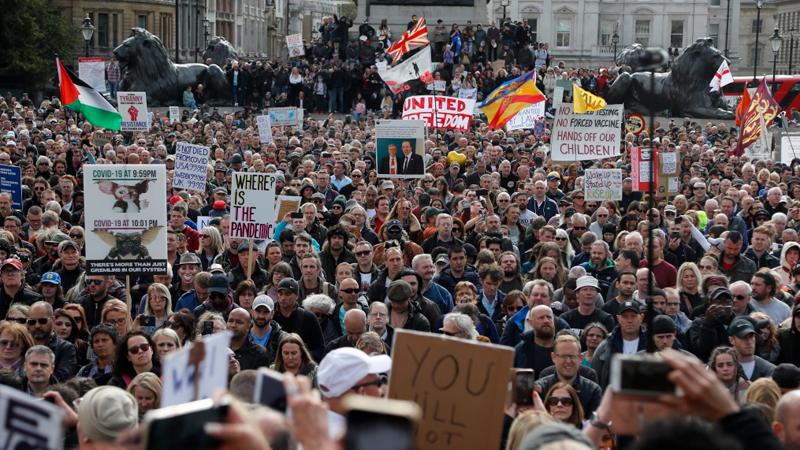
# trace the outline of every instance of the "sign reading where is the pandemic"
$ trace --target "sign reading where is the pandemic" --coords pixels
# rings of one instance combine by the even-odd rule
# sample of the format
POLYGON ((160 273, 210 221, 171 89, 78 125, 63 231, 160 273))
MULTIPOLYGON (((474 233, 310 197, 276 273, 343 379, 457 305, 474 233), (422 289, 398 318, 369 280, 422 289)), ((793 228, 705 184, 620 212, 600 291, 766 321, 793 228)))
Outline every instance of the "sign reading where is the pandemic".
POLYGON ((175 165, 175 171, 172 184, 173 188, 187 189, 202 192, 206 192, 206 181, 208 170, 209 148, 204 146, 196 145, 184 142, 180 142, 176 144, 175 165))
POLYGON ((266 240, 272 239, 277 216, 275 183, 277 179, 273 174, 259 173, 235 172, 232 177, 232 187, 230 223, 230 238, 236 238, 266 240))
POLYGON ((121 126, 121 131, 148 131, 150 123, 147 104, 146 92, 127 92, 117 91, 117 108, 122 117, 121 126))
POLYGON ((164 165, 83 165, 85 197, 92 200, 86 202, 85 210, 87 271, 91 274, 114 274, 163 273, 167 270, 166 169, 164 165))
POLYGON ((62 423, 64 414, 60 407, 7 386, 0 385, 0 449, 16 449, 59 450, 63 448, 64 441, 62 423))
POLYGON ((470 99, 429 95, 420 95, 406 98, 403 105, 403 120, 424 120, 426 128, 443 128, 468 131, 471 124, 475 103, 475 99, 470 99))
POLYGON ((623 105, 608 105, 603 109, 582 114, 575 114, 572 103, 562 103, 557 111, 551 136, 551 156, 554 161, 573 161, 594 160, 620 156, 620 137, 623 120, 623 105))

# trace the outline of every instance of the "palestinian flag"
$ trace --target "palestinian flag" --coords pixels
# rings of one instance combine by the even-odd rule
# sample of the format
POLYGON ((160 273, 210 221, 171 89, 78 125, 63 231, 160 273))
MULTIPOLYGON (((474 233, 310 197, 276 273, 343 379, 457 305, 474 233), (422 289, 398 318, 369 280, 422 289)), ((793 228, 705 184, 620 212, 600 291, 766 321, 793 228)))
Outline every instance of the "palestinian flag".
POLYGON ((97 127, 113 130, 119 130, 121 125, 121 116, 118 112, 102 95, 62 65, 60 58, 56 58, 62 104, 82 113, 88 122, 97 127))

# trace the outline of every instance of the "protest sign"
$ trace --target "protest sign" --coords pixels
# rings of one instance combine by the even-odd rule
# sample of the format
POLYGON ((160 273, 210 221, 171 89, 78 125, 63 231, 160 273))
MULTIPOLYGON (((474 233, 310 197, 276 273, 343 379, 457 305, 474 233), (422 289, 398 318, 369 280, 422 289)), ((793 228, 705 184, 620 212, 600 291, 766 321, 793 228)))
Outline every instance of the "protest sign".
POLYGON ((607 201, 605 200, 617 201, 622 200, 622 196, 623 178, 621 169, 586 169, 584 175, 585 201, 607 201))
POLYGON ((210 397, 218 391, 226 389, 228 384, 228 349, 232 333, 228 331, 223 331, 203 337, 204 356, 199 365, 199 384, 196 399, 194 394, 195 376, 195 365, 190 363, 191 343, 169 355, 164 362, 162 371, 163 383, 161 401, 161 407, 170 406, 210 397))
POLYGON ((468 89, 464 88, 460 88, 458 92, 458 96, 459 98, 468 99, 477 99, 477 88, 472 88, 468 89))
POLYGON ((197 224, 198 228, 198 231, 202 231, 205 228, 209 226, 209 223, 212 218, 211 216, 198 216, 197 224))
POLYGON ((180 107, 176 106, 170 106, 169 109, 169 115, 170 123, 179 123, 181 118, 180 107))
POLYGON ((12 198, 12 205, 13 209, 22 210, 22 200, 21 169, 19 166, 5 165, 0 165, 0 192, 6 192, 11 194, 12 198))
POLYGON ((444 92, 446 89, 446 81, 442 80, 434 80, 433 82, 427 85, 427 90, 437 92, 444 92))
POLYGON ((679 192, 679 186, 680 174, 679 170, 681 158, 678 152, 658 152, 659 161, 657 166, 659 169, 658 178, 656 186, 659 195, 676 194, 679 192))
POLYGON ((466 99, 444 96, 422 95, 405 98, 403 106, 403 120, 421 120, 425 122, 425 126, 429 128, 437 127, 465 131, 469 130, 475 105, 475 99, 466 99))
POLYGON ((638 135, 645 129, 646 121, 643 115, 638 113, 631 113, 625 115, 625 123, 626 131, 638 135))
POLYGON ((105 80, 105 68, 104 59, 101 57, 78 57, 78 75, 81 80, 97 91, 102 93, 107 91, 105 80))
POLYGON ((288 213, 293 212, 297 212, 301 204, 302 197, 298 196, 278 195, 277 200, 277 207, 276 220, 282 220, 284 216, 288 213))
POLYGON ((498 71, 505 68, 506 64, 505 60, 503 59, 498 59, 496 60, 491 62, 490 65, 492 69, 492 70, 495 74, 496 75, 498 71))
POLYGON ((424 153, 424 130, 425 122, 421 120, 382 120, 375 126, 376 144, 376 153, 378 176, 388 178, 417 178, 422 176, 425 170, 423 157, 424 153))
POLYGON ((523 129, 531 129, 535 127, 536 121, 543 121, 545 113, 545 102, 543 101, 527 107, 521 110, 516 114, 505 124, 508 131, 523 129))
POLYGON ((146 96, 146 92, 127 92, 117 91, 117 108, 122 117, 121 126, 121 131, 148 131, 153 118, 148 113, 146 96))
POLYGON ((260 142, 263 144, 269 144, 273 142, 273 137, 271 128, 270 115, 261 115, 257 117, 257 123, 260 142))
POLYGON ((620 155, 620 136, 622 125, 623 105, 608 105, 603 109, 582 114, 575 114, 572 103, 563 103, 557 110, 551 137, 551 156, 554 161, 573 161, 594 160, 613 157, 620 155))
POLYGON ((273 234, 276 223, 276 191, 275 187, 276 179, 275 174, 234 172, 232 178, 232 188, 230 222, 230 237, 234 238, 255 239, 272 239, 273 234))
POLYGON ((780 141, 781 161, 783 164, 790 165, 793 159, 800 158, 800 132, 795 132, 791 133, 786 133, 782 134, 780 141))
POLYGON ((86 254, 87 271, 91 274, 120 274, 165 273, 167 266, 166 171, 165 165, 83 165, 85 194, 86 254))
POLYGON ((206 181, 208 170, 209 148, 204 146, 196 145, 183 142, 178 142, 176 146, 174 173, 172 185, 175 188, 187 189, 202 192, 206 192, 206 181))
POLYGON ((64 442, 63 429, 62 423, 64 414, 61 408, 51 403, 32 396, 8 386, 0 385, 0 440, 2 449, 23 449, 62 450, 64 442))
POLYGON ((269 119, 272 126, 300 126, 303 122, 303 110, 295 107, 279 107, 277 108, 270 108, 268 111, 269 119))
MULTIPOLYGON (((634 147, 631 152, 631 168, 632 190, 636 192, 647 192, 649 189, 649 185, 651 178, 651 148, 634 147)), ((656 166, 654 169, 655 174, 658 174, 658 165, 656 160, 656 166)), ((657 177, 652 181, 657 184, 657 177)))
POLYGON ((422 408, 423 417, 416 432, 416 449, 421 450, 482 450, 499 448, 502 431, 503 411, 514 350, 502 346, 478 343, 440 335, 397 329, 392 345, 393 359, 388 398, 414 401, 422 408))
POLYGON ((301 33, 286 35, 286 41, 290 58, 297 57, 305 55, 304 47, 303 42, 303 38, 301 33))

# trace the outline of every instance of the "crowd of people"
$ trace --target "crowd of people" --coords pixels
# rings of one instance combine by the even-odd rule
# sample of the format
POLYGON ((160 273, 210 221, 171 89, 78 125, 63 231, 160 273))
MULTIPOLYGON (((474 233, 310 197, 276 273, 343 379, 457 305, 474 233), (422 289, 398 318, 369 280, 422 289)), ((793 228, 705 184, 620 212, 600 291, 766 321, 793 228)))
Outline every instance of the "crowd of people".
MULTIPOLYGON (((569 440, 575 448, 799 448, 800 370, 800 159, 790 165, 729 155, 738 133, 725 123, 673 119, 654 124, 655 135, 622 133, 623 155, 603 160, 559 164, 549 157, 549 132, 492 130, 477 116, 469 131, 431 130, 425 142, 424 175, 413 179, 378 178, 375 157, 375 102, 362 115, 320 120, 307 116, 300 127, 273 128, 273 143, 261 144, 254 117, 247 111, 225 114, 196 111, 174 124, 157 116, 149 132, 121 133, 96 128, 52 98, 35 105, 28 96, 8 96, 0 98, 0 164, 21 167, 23 204, 15 209, 11 192, 0 192, 0 383, 51 401, 63 409, 65 448, 127 448, 144 414, 159 407, 162 389, 161 368, 168 355, 204 336, 230 330, 228 395, 236 399, 224 424, 209 424, 205 431, 221 440, 223 448, 286 448, 294 441, 306 448, 337 448, 344 429, 345 398, 353 394, 385 397, 395 330, 406 329, 514 348, 514 368, 535 370, 536 386, 529 403, 508 403, 505 413, 485 420, 504 420, 503 449, 534 449, 569 440), (132 274, 129 288, 120 277, 87 273, 84 164, 164 164, 167 170, 168 271, 152 275, 132 274), (280 217, 271 242, 250 242, 229 236, 231 175, 239 171, 273 173, 280 194, 301 197, 299 212, 280 217), (673 369, 668 378, 682 394, 643 401, 628 398, 610 389, 614 356, 655 353, 673 369), (630 150, 637 145, 679 154, 680 194, 652 199, 632 190, 630 150), (211 147, 206 192, 185 191, 171 186, 178 141, 211 147), (252 405, 256 370, 266 366, 283 374, 291 416, 252 405), (583 172, 589 168, 620 168, 625 176, 621 201, 586 201, 583 172), (623 415, 644 406, 667 409, 651 427, 623 415), (198 226, 200 216, 212 217, 206 227, 198 226)), ((469 69, 473 61, 453 60, 451 73, 474 77, 482 90, 529 68, 523 63, 498 71, 469 69)), ((385 88, 357 70, 342 76, 353 81, 343 99, 385 88)), ((495 31, 469 25, 457 37, 463 47, 481 47, 495 31)), ((336 42, 338 17, 325 20, 322 43, 336 42)), ((531 63, 543 72, 544 93, 558 65, 531 63)), ((330 57, 334 70, 344 71, 350 56, 344 51, 330 57)), ((451 77, 449 94, 456 94, 459 77, 451 77)), ((262 91, 242 94, 257 103, 262 91)), ((563 74, 591 74, 584 69, 568 69, 563 74)), ((505 25, 499 39, 516 35, 505 25)), ((515 24, 514 33, 524 33, 524 24, 515 24)))

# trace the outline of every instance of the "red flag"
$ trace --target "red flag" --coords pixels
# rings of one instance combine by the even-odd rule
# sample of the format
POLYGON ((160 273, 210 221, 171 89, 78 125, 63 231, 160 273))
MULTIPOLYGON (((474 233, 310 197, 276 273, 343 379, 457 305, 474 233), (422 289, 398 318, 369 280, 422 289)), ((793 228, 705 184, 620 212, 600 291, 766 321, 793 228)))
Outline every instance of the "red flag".
POLYGON ((737 127, 741 127, 741 123, 745 113, 749 106, 751 101, 749 91, 745 84, 743 96, 740 102, 737 106, 735 113, 735 122, 737 127))
POLYGON ((393 57, 392 58, 396 60, 398 59, 413 49, 424 46, 429 44, 427 33, 427 28, 424 16, 419 18, 419 19, 413 28, 403 33, 402 37, 389 48, 386 52, 393 57))
POLYGON ((744 149, 756 141, 761 131, 760 121, 763 116, 764 124, 769 124, 777 115, 780 111, 780 107, 772 96, 766 83, 765 79, 762 79, 745 112, 741 123, 741 127, 738 144, 731 154, 740 156, 744 153, 744 149))

